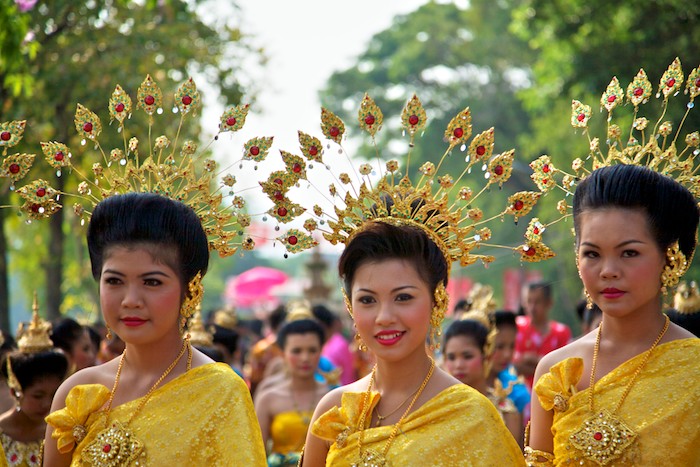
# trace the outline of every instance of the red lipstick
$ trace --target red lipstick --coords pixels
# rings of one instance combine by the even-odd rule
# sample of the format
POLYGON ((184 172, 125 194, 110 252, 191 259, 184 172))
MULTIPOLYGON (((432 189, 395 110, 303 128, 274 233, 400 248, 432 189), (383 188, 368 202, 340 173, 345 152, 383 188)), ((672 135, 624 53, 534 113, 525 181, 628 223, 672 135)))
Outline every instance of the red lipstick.
POLYGON ((140 326, 145 323, 146 323, 146 320, 136 317, 125 317, 120 320, 127 326, 132 327, 136 327, 140 326))
POLYGON ((386 346, 390 346, 395 344, 400 341, 403 336, 405 332, 393 330, 389 330, 385 331, 381 331, 375 335, 375 339, 381 344, 386 346))

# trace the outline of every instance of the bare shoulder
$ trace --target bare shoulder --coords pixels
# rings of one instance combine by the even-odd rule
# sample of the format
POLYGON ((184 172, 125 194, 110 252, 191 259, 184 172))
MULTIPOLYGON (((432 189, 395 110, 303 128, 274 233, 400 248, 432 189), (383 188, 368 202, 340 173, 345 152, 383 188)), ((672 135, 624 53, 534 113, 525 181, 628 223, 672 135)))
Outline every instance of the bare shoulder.
POLYGON ((80 370, 67 378, 59 387, 53 399, 52 412, 58 409, 65 407, 65 400, 68 394, 74 387, 89 384, 100 384, 110 389, 116 374, 118 363, 118 358, 98 366, 90 367, 80 370))
POLYGON ((191 367, 194 368, 208 364, 215 363, 212 359, 202 352, 194 347, 191 347, 192 351, 192 358, 191 367))
POLYGON ((340 407, 341 405, 343 394, 351 392, 366 392, 369 376, 365 377, 352 383, 332 390, 324 395, 319 402, 315 411, 314 418, 317 418, 317 416, 324 413, 334 407, 340 407))
POLYGON ((689 338, 696 338, 696 336, 689 331, 682 327, 672 322, 671 322, 664 338, 661 342, 667 342, 689 338))
POLYGON ((595 342, 596 331, 593 331, 564 346, 545 355, 538 364, 535 374, 535 381, 543 374, 547 373, 551 367, 569 358, 576 357, 580 357, 591 353, 595 342))

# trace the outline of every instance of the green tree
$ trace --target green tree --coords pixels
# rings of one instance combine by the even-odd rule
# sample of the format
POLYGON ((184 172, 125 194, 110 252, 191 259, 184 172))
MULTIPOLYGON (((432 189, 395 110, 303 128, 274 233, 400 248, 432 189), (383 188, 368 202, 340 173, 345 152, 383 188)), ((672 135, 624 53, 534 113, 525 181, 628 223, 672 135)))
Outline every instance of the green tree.
MULTIPOLYGON (((252 55, 261 60, 260 51, 252 49, 237 27, 227 22, 226 18, 235 18, 236 6, 228 6, 230 15, 205 15, 215 4, 210 1, 188 1, 148 2, 118 1, 76 2, 66 0, 43 3, 27 13, 2 8, 13 22, 26 25, 30 47, 20 41, 20 51, 3 48, 0 61, 0 93, 3 97, 0 113, 0 121, 26 119, 28 123, 23 149, 31 147, 38 151, 40 141, 58 140, 67 143, 81 160, 85 149, 84 165, 89 168, 93 162, 89 147, 83 147, 72 129, 76 102, 80 102, 105 118, 104 110, 110 94, 117 82, 132 95, 149 72, 168 96, 189 74, 204 78, 225 102, 232 105, 238 103, 249 86, 240 70, 230 65, 252 55), (19 55, 22 63, 16 66, 19 55)), ((40 266, 46 273, 46 307, 50 319, 59 316, 64 287, 72 291, 85 290, 89 274, 80 240, 65 243, 66 234, 78 229, 73 214, 64 215, 62 209, 42 227, 46 254, 40 266), (66 259, 82 261, 71 269, 71 278, 64 275, 66 259), (66 251, 73 252, 69 259, 65 255, 66 251)), ((58 177, 46 170, 46 163, 37 162, 31 176, 47 178, 57 188, 62 190, 77 182, 68 173, 58 177)), ((7 330, 8 294, 0 293, 0 325, 7 330)), ((0 235, 0 258, 6 258, 7 235, 0 235)), ((36 246, 25 242, 21 255, 31 255, 36 246)), ((0 283, 7 284, 7 269, 0 263, 0 283)), ((106 147, 119 147, 116 132, 112 132, 116 142, 101 142, 106 147)), ((9 36, 0 38, 2 44, 11 43, 9 36)), ((199 134, 198 128, 188 128, 189 134, 199 134)), ((14 36, 22 34, 23 30, 19 25, 14 36)), ((132 126, 140 123, 135 114, 132 126)), ((30 286, 37 287, 35 277, 30 286)), ((36 277, 37 270, 27 273, 36 277)))

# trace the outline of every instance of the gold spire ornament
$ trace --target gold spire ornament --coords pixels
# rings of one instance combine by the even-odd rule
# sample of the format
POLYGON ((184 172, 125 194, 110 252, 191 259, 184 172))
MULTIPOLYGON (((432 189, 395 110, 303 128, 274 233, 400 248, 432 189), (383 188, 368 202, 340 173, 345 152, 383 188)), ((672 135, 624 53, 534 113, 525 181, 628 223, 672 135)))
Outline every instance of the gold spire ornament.
MULTIPOLYGON (((502 211, 486 218, 476 203, 492 187, 503 185, 510 178, 514 157, 513 149, 494 156, 494 128, 472 137, 471 112, 468 107, 452 118, 444 132, 447 148, 439 161, 423 163, 415 173, 411 172, 411 154, 417 136, 426 126, 427 114, 419 98, 414 95, 402 110, 401 125, 409 140, 404 173, 400 173, 398 160, 382 161, 378 154, 376 163, 364 163, 355 168, 349 158, 352 173, 335 171, 340 161, 324 162, 324 146, 318 138, 299 132, 300 150, 304 158, 285 153, 285 160, 291 173, 285 178, 280 174, 273 174, 263 189, 274 203, 279 214, 299 211, 299 206, 290 202, 286 192, 300 180, 307 180, 307 169, 322 168, 330 171, 335 180, 327 190, 316 188, 320 198, 325 198, 332 209, 324 209, 318 203, 306 209, 310 215, 304 224, 304 230, 292 229, 278 239, 293 253, 316 246, 312 234, 317 231, 333 244, 346 244, 360 231, 373 222, 384 222, 396 225, 409 225, 423 230, 442 251, 448 263, 458 262, 462 267, 480 261, 486 265, 495 260, 494 256, 480 253, 482 247, 490 246, 491 230, 485 225, 490 221, 511 216, 516 220, 529 214, 541 194, 537 192, 519 192, 511 196, 502 211), (462 174, 440 173, 441 165, 457 147, 466 154, 462 174), (477 193, 463 183, 463 178, 475 168, 482 168, 484 185, 477 193)), ((384 124, 382 112, 372 98, 365 94, 358 115, 359 128, 369 134, 376 150, 375 136, 384 124)), ((340 146, 339 153, 348 155, 341 145, 347 125, 337 116, 324 107, 321 114, 321 129, 331 149, 331 142, 340 146)), ((541 245, 534 243, 508 249, 517 251, 524 261, 543 259, 546 255, 541 253, 535 257, 541 245)))
POLYGON ((54 348, 50 335, 52 327, 50 323, 42 319, 39 315, 39 308, 38 304, 37 293, 34 291, 32 310, 32 321, 27 325, 20 323, 17 333, 18 339, 17 343, 19 351, 25 353, 37 353, 46 351, 54 348))
MULTIPOLYGON (((596 169, 617 164, 640 165, 672 178, 687 188, 696 198, 700 198, 700 166, 697 162, 700 151, 700 134, 697 130, 687 133, 683 138, 681 131, 688 116, 695 106, 694 99, 700 95, 700 67, 695 67, 685 79, 680 60, 676 58, 660 78, 655 97, 661 100, 661 113, 655 122, 645 116, 646 105, 653 96, 653 85, 642 68, 624 90, 617 77, 613 78, 600 99, 601 110, 607 113, 606 135, 598 137, 591 135, 589 121, 594 117, 591 107, 577 100, 573 101, 570 121, 575 130, 581 130, 588 140, 587 151, 573 161, 570 173, 554 164, 549 155, 543 155, 529 165, 533 170, 531 177, 543 196, 558 189, 565 195, 557 204, 558 214, 552 222, 540 222, 539 218, 532 219, 526 237, 540 240, 545 229, 572 215, 570 201, 577 184, 596 169), (677 125, 667 118, 670 103, 681 91, 688 96, 684 114, 677 125), (633 114, 615 119, 613 113, 627 103, 633 114), (619 121, 631 121, 631 126, 624 132, 619 121)), ((664 286, 672 287, 689 268, 692 258, 685 258, 673 244, 667 253, 670 268, 664 272, 664 286)))
MULTIPOLYGON (((254 249, 255 241, 246 231, 253 216, 246 211, 241 191, 260 188, 256 180, 248 187, 238 188, 236 177, 228 171, 233 167, 251 163, 256 165, 267 157, 272 141, 272 137, 255 137, 246 142, 240 159, 223 168, 207 154, 212 141, 202 150, 198 150, 198 142, 191 140, 181 141, 180 133, 186 119, 195 116, 201 104, 201 96, 193 80, 189 78, 174 92, 172 108, 179 119, 176 134, 153 136, 158 118, 167 119, 168 112, 162 112, 167 100, 157 83, 148 75, 139 88, 135 102, 120 85, 116 86, 108 102, 110 125, 114 124, 123 141, 121 147, 111 149, 103 147, 100 141, 103 125, 99 115, 78 103, 74 120, 75 128, 84 145, 94 146, 95 155, 90 172, 83 173, 78 158, 65 143, 52 141, 40 143, 44 158, 60 177, 64 171, 76 174, 80 180, 74 192, 59 192, 43 179, 34 180, 15 190, 25 203, 19 209, 31 220, 47 218, 63 207, 59 201, 62 196, 74 199, 73 209, 83 224, 88 221, 95 205, 107 197, 128 192, 144 192, 160 194, 188 205, 198 214, 209 240, 209 248, 226 257, 238 251, 254 249), (132 112, 142 111, 147 115, 148 127, 144 130, 127 126, 132 112)), ((0 178, 9 178, 13 190, 15 184, 27 174, 36 158, 34 154, 20 153, 6 154, 23 139, 26 121, 0 122, 0 178)), ((235 132, 243 128, 249 109, 248 104, 228 108, 221 116, 215 141, 222 134, 235 132)), ((300 212, 290 209, 287 217, 291 219, 300 212)), ((264 211, 254 216, 265 217, 264 211)))
POLYGON ((204 325, 201 314, 201 306, 198 306, 192 318, 188 331, 191 345, 196 346, 210 347, 213 346, 213 335, 204 325))

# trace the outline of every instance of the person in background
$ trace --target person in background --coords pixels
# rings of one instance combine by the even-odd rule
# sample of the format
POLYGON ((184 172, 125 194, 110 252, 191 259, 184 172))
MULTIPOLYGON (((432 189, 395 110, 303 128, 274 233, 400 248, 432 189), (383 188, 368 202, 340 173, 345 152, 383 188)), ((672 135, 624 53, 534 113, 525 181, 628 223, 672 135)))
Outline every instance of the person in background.
POLYGON ((324 327, 326 337, 326 341, 323 347, 322 356, 326 358, 337 368, 341 369, 340 378, 340 384, 345 385, 357 380, 354 367, 354 360, 350 348, 349 343, 342 334, 342 323, 338 316, 324 305, 317 305, 312 307, 312 312, 314 316, 324 327))
MULTIPOLYGON (((496 332, 494 339, 493 351, 490 370, 487 379, 487 384, 498 392, 505 390, 508 398, 512 401, 519 413, 523 414, 530 401, 530 393, 523 381, 522 377, 519 377, 512 363, 517 333, 516 316, 513 312, 502 310, 497 310, 491 316, 496 332)), ((520 443, 523 437, 519 435, 516 439, 520 443)))
POLYGON ((12 466, 27 467, 41 465, 41 448, 46 428, 45 418, 49 413, 54 395, 67 374, 68 360, 63 352, 55 348, 49 336, 50 324, 40 319, 38 313, 38 308, 35 295, 33 317, 28 327, 19 333, 18 350, 8 353, 1 362, 0 370, 9 387, 9 391, 16 405, 0 415, 0 439, 8 464, 12 466))
POLYGON ((64 351, 69 361, 69 372, 73 373, 82 369, 96 365, 97 356, 94 347, 87 329, 76 321, 70 318, 63 318, 54 324, 51 336, 54 346, 64 351))
POLYGON ((470 315, 465 319, 452 322, 445 332, 443 350, 445 370, 461 382, 470 386, 488 398, 495 406, 503 419, 506 426, 516 441, 521 440, 523 429, 522 415, 509 397, 511 388, 502 386, 498 388, 489 385, 487 379, 491 369, 496 329, 492 328, 487 316, 482 313, 479 318, 472 310, 466 314, 470 315))
POLYGON ((696 282, 693 281, 689 283, 683 282, 679 285, 674 296, 673 309, 666 310, 666 313, 672 322, 680 326, 694 334, 695 336, 700 337, 700 294, 696 282))
MULTIPOLYGON (((0 378, 0 413, 4 413, 11 408, 15 407, 15 400, 7 384, 7 380, 3 378, 0 378)), ((7 354, 17 348, 15 339, 12 335, 3 331, 0 331, 0 362, 4 362, 7 354)))
POLYGON ((287 311, 284 305, 280 305, 269 313, 266 322, 265 331, 266 335, 252 347, 249 356, 249 367, 250 373, 248 376, 251 392, 254 394, 259 383, 270 373, 271 369, 268 369, 268 365, 275 360, 279 360, 283 353, 276 344, 278 328, 284 323, 287 315, 287 311))
POLYGON ((548 353, 565 345, 570 341, 572 336, 570 328, 564 324, 550 319, 549 314, 553 304, 551 284, 543 282, 531 282, 523 285, 521 299, 525 315, 517 317, 518 334, 517 335, 513 362, 519 374, 523 375, 527 384, 531 389, 533 382, 534 372, 541 358, 548 353))
POLYGON ((318 366, 325 335, 322 325, 314 319, 302 318, 285 323, 278 332, 278 345, 283 351, 286 377, 275 384, 266 388, 261 386, 255 400, 256 413, 261 427, 263 439, 268 448, 268 465, 272 467, 291 466, 297 465, 312 415, 318 402, 329 389, 328 385, 318 381, 315 376, 315 371, 318 366))

